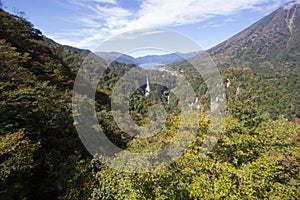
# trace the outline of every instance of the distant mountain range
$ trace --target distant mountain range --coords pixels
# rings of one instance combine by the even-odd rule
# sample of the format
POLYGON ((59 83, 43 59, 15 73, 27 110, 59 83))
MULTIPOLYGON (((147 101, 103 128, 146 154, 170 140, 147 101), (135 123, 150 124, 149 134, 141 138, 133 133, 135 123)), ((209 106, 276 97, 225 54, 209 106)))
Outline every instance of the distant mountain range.
POLYGON ((200 53, 198 52, 184 53, 174 53, 163 55, 149 55, 141 57, 135 58, 131 56, 117 52, 98 52, 95 54, 106 60, 117 61, 122 63, 131 64, 135 64, 140 66, 144 66, 146 68, 151 68, 156 65, 164 65, 182 61, 185 59, 189 58, 198 54, 200 53))

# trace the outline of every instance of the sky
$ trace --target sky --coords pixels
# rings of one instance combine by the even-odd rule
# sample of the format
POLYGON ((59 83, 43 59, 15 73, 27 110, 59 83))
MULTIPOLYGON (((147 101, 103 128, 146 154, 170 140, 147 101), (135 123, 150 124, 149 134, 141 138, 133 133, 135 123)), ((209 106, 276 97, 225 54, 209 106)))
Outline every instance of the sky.
POLYGON ((59 43, 85 49, 94 50, 102 43, 112 37, 133 30, 144 28, 164 28, 176 31, 189 37, 204 49, 208 49, 231 37, 272 12, 290 0, 4 0, 5 9, 13 14, 21 11, 25 12, 25 18, 28 20, 45 35, 59 43))

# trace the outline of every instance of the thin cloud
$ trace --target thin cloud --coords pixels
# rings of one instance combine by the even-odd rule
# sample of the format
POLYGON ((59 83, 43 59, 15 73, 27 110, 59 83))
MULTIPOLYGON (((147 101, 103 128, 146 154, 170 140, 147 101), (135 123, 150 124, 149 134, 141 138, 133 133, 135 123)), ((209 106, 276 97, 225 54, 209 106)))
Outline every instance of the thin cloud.
MULTIPOLYGON (((278 5, 278 0, 209 0, 186 0, 182 1, 166 0, 141 0, 137 12, 120 7, 116 0, 93 0, 92 3, 86 3, 86 1, 80 0, 69 0, 73 3, 83 8, 88 13, 82 13, 82 16, 77 16, 77 20, 81 22, 84 28, 92 29, 89 34, 85 34, 85 38, 80 38, 82 42, 77 42, 73 43, 70 39, 61 38, 68 44, 76 44, 76 46, 85 48, 90 47, 92 42, 95 41, 103 40, 108 37, 122 33, 122 32, 134 30, 139 28, 164 27, 168 27, 199 23, 215 16, 225 16, 235 14, 244 10, 258 10, 270 8, 278 5)), ((63 40, 57 40, 61 42, 63 40)))
POLYGON ((117 40, 123 41, 121 40, 136 40, 138 38, 149 35, 157 35, 167 32, 166 30, 149 30, 145 31, 145 29, 140 30, 142 31, 137 31, 127 32, 121 35, 118 35, 111 39, 118 41, 117 40))
MULTIPOLYGON (((95 3, 110 4, 116 5, 117 3, 117 1, 115 0, 92 0, 88 3, 92 3, 90 2, 95 3)), ((87 4, 87 1, 85 0, 71 0, 73 3, 78 4, 87 4)))
POLYGON ((201 26, 197 28, 199 29, 203 29, 212 28, 223 27, 231 23, 233 23, 237 21, 238 21, 238 19, 234 17, 234 19, 232 16, 231 18, 227 18, 224 20, 218 20, 210 21, 201 25, 201 26))
POLYGON ((117 1, 115 0, 92 0, 95 2, 100 3, 104 3, 117 4, 117 1))

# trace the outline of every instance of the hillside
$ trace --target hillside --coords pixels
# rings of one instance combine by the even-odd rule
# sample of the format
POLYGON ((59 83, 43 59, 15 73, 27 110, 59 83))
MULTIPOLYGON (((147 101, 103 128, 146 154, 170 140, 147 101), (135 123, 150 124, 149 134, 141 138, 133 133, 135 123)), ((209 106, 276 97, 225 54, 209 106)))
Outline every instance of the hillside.
MULTIPOLYGON (((291 119, 296 117, 300 118, 300 96, 299 89, 300 81, 299 77, 300 71, 300 5, 298 0, 287 4, 231 38, 214 47, 208 51, 220 69, 246 69, 251 71, 263 82, 254 83, 256 87, 265 90, 265 95, 271 97, 270 101, 262 104, 273 104, 273 106, 281 109, 281 114, 291 119), (268 85, 271 87, 263 89, 261 85, 268 85), (272 90, 269 95, 267 90, 272 90)), ((253 93, 260 96, 263 94, 256 94, 253 89, 253 93)), ((236 85, 244 83, 241 82, 236 85)))
MULTIPOLYGON (((21 17, 10 14, 0 9, 0 132, 0 199, 52 199, 56 199, 66 190, 66 186, 80 165, 79 161, 83 159, 83 163, 90 163, 91 157, 80 141, 74 125, 71 107, 73 86, 79 67, 90 51, 59 44, 44 35, 29 22, 21 17)), ((104 75, 101 86, 109 94, 109 87, 127 69, 135 66, 113 62, 104 75)), ((111 124, 111 118, 105 118, 101 121, 109 125, 113 132, 107 134, 112 141, 121 143, 120 138, 121 133, 111 124)), ((108 97, 105 93, 97 92, 97 106, 108 109, 110 103, 108 97)))
POLYGON ((211 49, 209 51, 216 63, 223 67, 230 66, 236 67, 266 64, 273 65, 279 64, 279 67, 289 67, 287 68, 295 67, 299 68, 299 56, 300 48, 299 50, 300 30, 300 3, 292 2, 280 8, 243 31, 222 43, 211 49))

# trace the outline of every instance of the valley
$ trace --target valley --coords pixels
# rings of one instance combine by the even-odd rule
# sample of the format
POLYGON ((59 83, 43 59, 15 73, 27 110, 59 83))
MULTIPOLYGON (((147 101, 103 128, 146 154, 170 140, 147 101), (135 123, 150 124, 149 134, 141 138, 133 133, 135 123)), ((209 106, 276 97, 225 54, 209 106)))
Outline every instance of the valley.
POLYGON ((116 52, 94 52, 61 44, 45 36, 27 20, 20 16, 11 14, 0 8, 0 186, 0 199, 216 199, 299 199, 300 165, 300 129, 299 125, 300 115, 300 5, 298 0, 285 5, 239 33, 218 45, 206 51, 220 72, 221 82, 215 85, 206 85, 206 79, 187 61, 200 57, 203 52, 179 53, 172 53, 164 55, 150 55, 136 58, 116 52), (111 168, 102 161, 98 152, 102 152, 108 143, 113 143, 117 150, 107 153, 115 156, 112 162, 125 170, 127 165, 134 169, 150 169, 158 164, 160 168, 139 173, 132 173, 111 168), (178 91, 154 82, 150 77, 151 73, 171 86, 175 85, 184 78, 191 85, 178 91), (145 135, 131 135, 123 128, 133 121, 145 135), (225 93, 221 98, 213 99, 210 90, 215 87, 222 87, 225 93), (100 150, 93 154, 85 145, 85 140, 90 140, 100 150), (173 151, 172 147, 178 147, 191 142, 184 151, 173 151), (83 130, 87 131, 86 138, 79 134, 78 124, 83 124, 83 130), (122 95, 122 91, 135 86, 130 96, 122 95), (212 118, 215 109, 221 109, 226 115, 218 115, 212 118), (126 112, 115 113, 115 108, 121 108, 127 106, 126 112), (129 86, 131 77, 143 77, 129 86), (219 107, 213 102, 226 102, 226 107, 219 107), (122 79, 127 87, 116 89, 122 79), (94 108, 94 115, 84 115, 90 108, 94 108), (124 124, 117 123, 116 116, 125 120, 124 124), (96 139, 110 141, 101 146, 96 139), (85 70, 82 78, 78 75, 83 65, 85 70), (147 159, 131 156, 148 154, 147 159), (157 134, 151 134, 156 128, 160 129, 157 134), (122 105, 122 98, 126 99, 127 104, 122 105), (154 120, 159 126, 150 126, 154 120), (189 105, 186 110, 182 109, 183 105, 189 105), (120 153, 124 159, 117 160, 120 153), (94 89, 95 93, 90 93, 90 88, 94 89), (93 138, 90 130, 96 133, 93 138), (74 85, 81 89, 75 91, 74 85), (172 160, 174 154, 177 159, 172 160), (193 91, 189 92, 191 86, 193 91))

